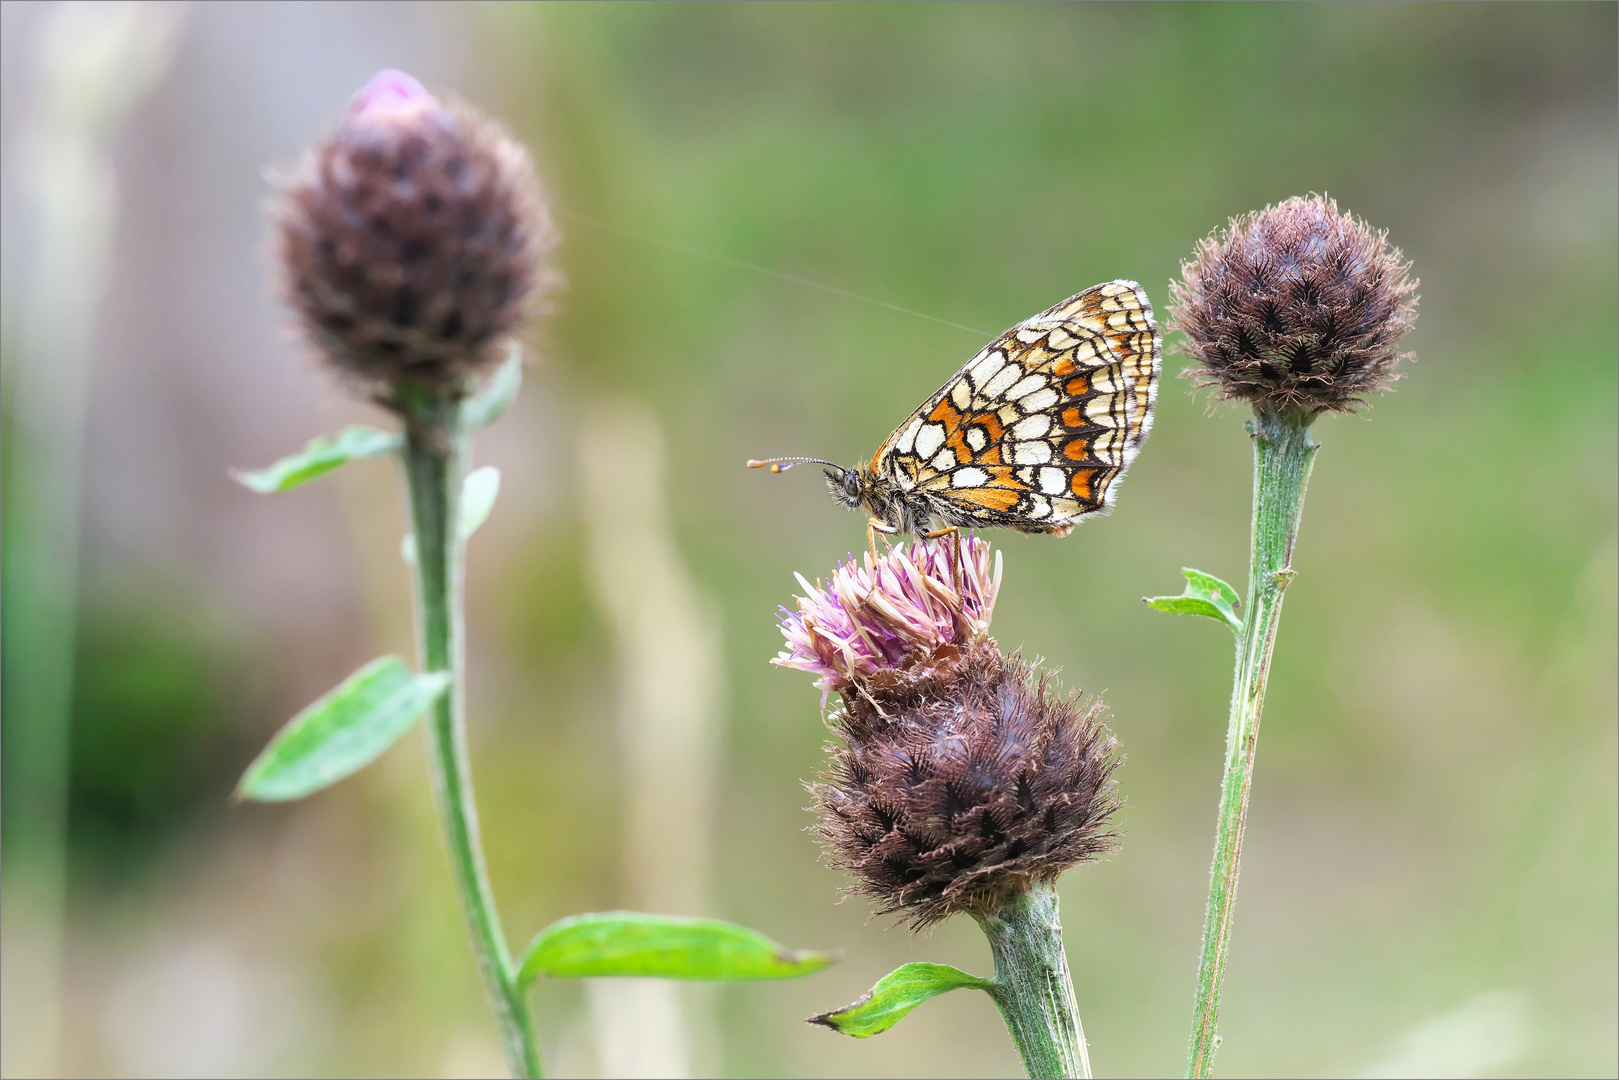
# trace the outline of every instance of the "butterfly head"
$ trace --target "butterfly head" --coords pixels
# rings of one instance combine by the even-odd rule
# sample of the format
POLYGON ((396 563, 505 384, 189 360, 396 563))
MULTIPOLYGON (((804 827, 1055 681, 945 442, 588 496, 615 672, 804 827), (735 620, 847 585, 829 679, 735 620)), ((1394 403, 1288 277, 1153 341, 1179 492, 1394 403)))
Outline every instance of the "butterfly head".
POLYGON ((861 473, 858 468, 843 468, 836 466, 830 466, 823 470, 830 493, 834 499, 852 509, 859 506, 864 496, 861 473))

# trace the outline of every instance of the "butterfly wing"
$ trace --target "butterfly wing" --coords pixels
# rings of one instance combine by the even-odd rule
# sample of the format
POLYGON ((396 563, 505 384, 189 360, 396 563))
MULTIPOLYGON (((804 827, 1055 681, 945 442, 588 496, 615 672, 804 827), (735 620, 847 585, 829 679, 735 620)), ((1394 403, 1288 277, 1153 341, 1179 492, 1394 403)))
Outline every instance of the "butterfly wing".
POLYGON ((872 462, 873 469, 886 469, 901 489, 926 498, 943 521, 965 527, 1006 526, 1029 532, 1067 532, 1079 518, 1110 508, 1118 482, 1150 430, 1160 370, 1161 339, 1147 296, 1135 282, 1116 281, 1094 286, 1017 325, 981 351, 883 442, 872 462))

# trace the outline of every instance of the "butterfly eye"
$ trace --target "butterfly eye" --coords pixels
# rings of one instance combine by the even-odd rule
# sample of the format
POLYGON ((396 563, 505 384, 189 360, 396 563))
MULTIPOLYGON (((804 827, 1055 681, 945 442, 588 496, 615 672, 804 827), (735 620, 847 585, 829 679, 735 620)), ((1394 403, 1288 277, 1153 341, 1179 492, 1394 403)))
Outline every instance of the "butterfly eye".
POLYGON ((858 470, 853 468, 843 471, 842 480, 843 486, 850 499, 858 500, 861 493, 861 482, 858 470))

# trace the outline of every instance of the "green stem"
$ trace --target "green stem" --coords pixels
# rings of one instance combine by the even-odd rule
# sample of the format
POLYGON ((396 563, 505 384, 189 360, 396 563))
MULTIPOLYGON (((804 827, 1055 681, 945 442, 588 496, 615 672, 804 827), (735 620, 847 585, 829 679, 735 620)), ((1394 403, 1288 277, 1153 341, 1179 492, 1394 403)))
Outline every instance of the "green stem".
POLYGON ((417 397, 406 414, 404 460, 416 546, 419 649, 424 671, 448 670, 455 676, 450 692, 440 697, 429 716, 430 765, 437 804, 450 853, 452 869, 481 977, 500 1028, 508 1064, 515 1077, 544 1076, 534 1028, 500 924, 481 849, 465 728, 463 600, 464 540, 459 528, 459 505, 467 458, 467 440, 456 395, 441 393, 417 397))
POLYGON ((1064 950, 1057 894, 1053 883, 1035 884, 1028 892, 1020 893, 991 916, 977 918, 994 954, 994 997, 1030 1078, 1089 1078, 1091 1074, 1086 1044, 1064 950))
POLYGON ((1254 442, 1255 467, 1248 608, 1237 649, 1224 774, 1186 1075, 1192 1078, 1210 1077, 1220 1040, 1216 1032, 1221 988, 1228 958, 1242 842, 1252 784, 1260 719, 1285 588, 1295 575, 1290 563, 1298 532, 1307 483, 1318 446, 1310 440, 1309 427, 1313 417, 1299 408, 1276 411, 1259 409, 1249 430, 1254 442))

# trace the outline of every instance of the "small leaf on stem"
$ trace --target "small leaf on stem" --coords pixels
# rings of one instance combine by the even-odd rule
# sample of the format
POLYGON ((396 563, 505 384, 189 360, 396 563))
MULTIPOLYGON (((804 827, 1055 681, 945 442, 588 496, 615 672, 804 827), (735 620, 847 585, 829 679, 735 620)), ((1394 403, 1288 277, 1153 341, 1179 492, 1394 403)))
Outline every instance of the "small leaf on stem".
POLYGON ((748 981, 793 978, 821 970, 838 957, 824 953, 786 949, 758 932, 728 922, 622 911, 576 915, 560 920, 538 934, 529 945, 518 975, 519 984, 526 986, 541 974, 556 977, 632 976, 711 981, 748 981))
MULTIPOLYGON (((484 523, 492 509, 498 495, 500 484, 500 474, 498 469, 492 466, 484 466, 469 473, 463 482, 459 516, 461 539, 466 540, 484 523)), ((414 534, 406 533, 401 542, 401 556, 407 564, 414 565, 418 556, 414 534)))
POLYGON ((255 492, 265 494, 287 491, 302 485, 353 460, 386 456, 399 450, 403 442, 398 434, 362 425, 347 427, 335 437, 318 436, 310 441, 301 452, 281 459, 265 469, 253 471, 230 470, 231 477, 255 492))
POLYGON ((1221 579, 1191 568, 1183 568, 1182 572, 1188 582, 1182 595, 1170 597, 1143 597, 1144 601, 1152 608, 1166 613, 1199 615, 1225 622, 1239 637, 1243 630, 1243 620, 1236 612, 1241 606, 1241 601, 1234 589, 1221 579))
POLYGON ((492 466, 484 466, 470 472, 463 482, 459 514, 460 533, 463 540, 471 536, 486 520, 495 503, 500 488, 500 471, 492 466))
POLYGON ((860 999, 843 1008, 809 1018, 807 1022, 823 1025, 855 1038, 864 1038, 884 1032, 896 1024, 915 1008, 933 997, 960 988, 972 988, 993 992, 995 984, 991 981, 971 975, 949 965, 916 962, 903 965, 882 978, 860 999))
POLYGON ((413 674, 398 656, 389 656, 374 660, 293 718, 274 738, 247 769, 235 793, 236 800, 281 801, 299 799, 327 787, 370 763, 403 735, 452 683, 449 672, 413 674))
POLYGON ((468 399, 463 406, 463 421, 468 431, 490 424, 500 417, 517 395, 522 382, 522 350, 519 344, 514 341, 509 343, 507 356, 485 387, 476 395, 468 399))

